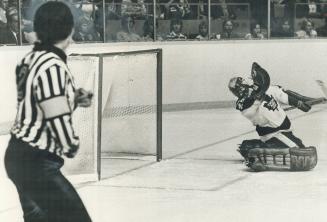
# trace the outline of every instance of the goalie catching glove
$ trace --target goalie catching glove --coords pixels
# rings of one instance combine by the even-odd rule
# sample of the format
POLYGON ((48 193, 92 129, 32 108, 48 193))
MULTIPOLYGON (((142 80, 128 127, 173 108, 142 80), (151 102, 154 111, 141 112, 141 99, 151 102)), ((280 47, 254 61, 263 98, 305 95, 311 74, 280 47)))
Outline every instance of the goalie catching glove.
POLYGON ((259 99, 263 97, 265 93, 268 89, 270 85, 270 77, 267 71, 261 67, 258 63, 254 62, 252 65, 251 71, 251 75, 253 82, 254 85, 253 88, 256 94, 256 97, 259 99))

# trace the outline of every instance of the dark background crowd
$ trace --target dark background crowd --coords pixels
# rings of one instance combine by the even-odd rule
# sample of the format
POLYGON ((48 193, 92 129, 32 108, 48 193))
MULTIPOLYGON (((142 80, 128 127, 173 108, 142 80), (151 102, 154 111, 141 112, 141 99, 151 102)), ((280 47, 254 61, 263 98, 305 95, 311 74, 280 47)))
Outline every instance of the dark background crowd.
MULTIPOLYGON (((209 5, 208 0, 87 0, 63 0, 71 9, 75 19, 75 30, 73 38, 75 42, 121 42, 154 41, 217 40, 240 39, 308 38, 327 37, 327 0, 211 0, 209 5)), ((0 0, 0 45, 13 45, 32 44, 36 39, 33 29, 33 17, 36 10, 45 0, 11 0, 0 0)))

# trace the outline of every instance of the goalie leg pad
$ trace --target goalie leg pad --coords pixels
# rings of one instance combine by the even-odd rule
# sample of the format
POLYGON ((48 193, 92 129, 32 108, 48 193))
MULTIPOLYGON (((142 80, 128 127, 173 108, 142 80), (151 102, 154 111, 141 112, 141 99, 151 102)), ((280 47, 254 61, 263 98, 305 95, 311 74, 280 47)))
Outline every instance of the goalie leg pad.
POLYGON ((311 146, 312 147, 298 148, 297 147, 291 148, 258 148, 250 149, 248 153, 248 159, 247 166, 256 171, 275 170, 279 171, 283 170, 300 171, 307 171, 313 169, 317 164, 317 152, 315 147, 311 146))
POLYGON ((255 171, 276 170, 288 170, 290 167, 290 159, 289 148, 256 148, 249 150, 248 157, 248 161, 247 166, 254 170, 255 171))
POLYGON ((312 147, 300 148, 290 148, 289 153, 290 151, 290 170, 295 171, 307 171, 313 169, 317 164, 318 159, 317 156, 317 152, 315 147, 311 146, 312 147))

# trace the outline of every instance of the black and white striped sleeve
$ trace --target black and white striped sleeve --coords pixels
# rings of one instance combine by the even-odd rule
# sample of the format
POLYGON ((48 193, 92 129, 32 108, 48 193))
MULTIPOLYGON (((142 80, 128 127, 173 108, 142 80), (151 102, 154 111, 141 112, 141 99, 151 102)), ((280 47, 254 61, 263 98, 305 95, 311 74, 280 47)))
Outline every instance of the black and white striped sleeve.
POLYGON ((79 138, 75 134, 72 123, 72 110, 69 104, 69 100, 67 90, 73 86, 69 86, 70 82, 71 81, 67 81, 68 75, 64 69, 57 65, 54 65, 47 69, 43 72, 37 75, 35 82, 35 89, 36 99, 41 108, 43 112, 46 123, 50 130, 52 137, 56 139, 60 145, 63 150, 63 153, 68 153, 78 149, 79 143, 79 138))

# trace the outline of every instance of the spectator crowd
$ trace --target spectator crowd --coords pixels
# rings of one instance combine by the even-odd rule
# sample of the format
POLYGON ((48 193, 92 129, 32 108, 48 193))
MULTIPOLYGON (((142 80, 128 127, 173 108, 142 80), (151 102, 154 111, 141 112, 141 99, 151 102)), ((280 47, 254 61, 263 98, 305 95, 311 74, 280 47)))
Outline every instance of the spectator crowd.
MULTIPOLYGON (((105 4, 100 0, 62 0, 70 7, 75 18, 75 23, 73 40, 78 43, 93 42, 126 42, 149 41, 179 41, 192 40, 196 41, 237 39, 256 40, 271 38, 308 38, 327 37, 327 0, 271 0, 268 6, 268 1, 256 0, 211 0, 209 5, 208 0, 105 0, 105 4), (270 18, 268 18, 268 7, 270 11, 270 18)), ((48 0, 23 0, 18 4, 16 0, 0 0, 0 45, 12 45, 31 44, 37 40, 33 30, 33 18, 36 8, 48 0), (20 4, 21 9, 17 9, 20 4)))

